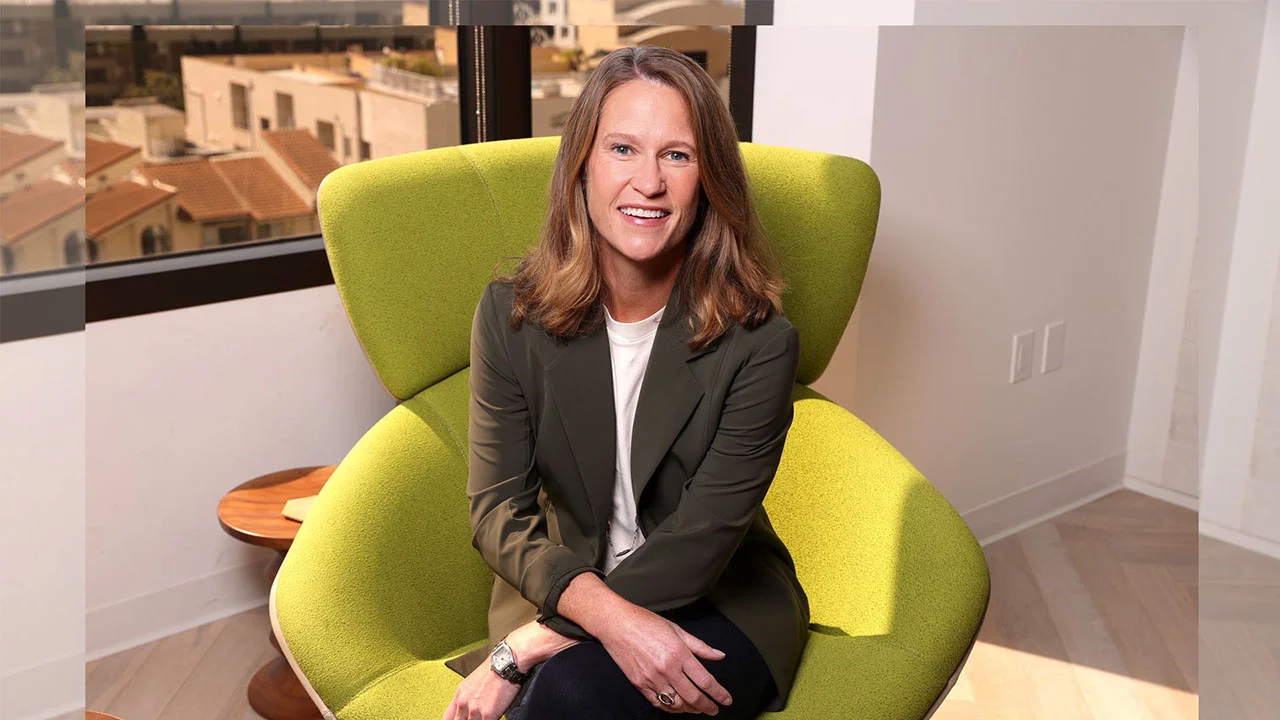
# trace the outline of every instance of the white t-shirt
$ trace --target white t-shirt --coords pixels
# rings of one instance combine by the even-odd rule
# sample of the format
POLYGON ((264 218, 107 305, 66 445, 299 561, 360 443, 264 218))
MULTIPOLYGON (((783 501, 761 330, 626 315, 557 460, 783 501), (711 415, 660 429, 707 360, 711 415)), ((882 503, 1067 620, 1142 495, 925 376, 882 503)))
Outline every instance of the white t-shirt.
POLYGON ((642 320, 626 323, 616 321, 605 307, 606 325, 610 343, 617 423, 617 447, 613 496, 613 509, 609 529, 603 571, 607 574, 645 540, 638 526, 630 466, 632 430, 637 402, 655 335, 665 308, 642 320))

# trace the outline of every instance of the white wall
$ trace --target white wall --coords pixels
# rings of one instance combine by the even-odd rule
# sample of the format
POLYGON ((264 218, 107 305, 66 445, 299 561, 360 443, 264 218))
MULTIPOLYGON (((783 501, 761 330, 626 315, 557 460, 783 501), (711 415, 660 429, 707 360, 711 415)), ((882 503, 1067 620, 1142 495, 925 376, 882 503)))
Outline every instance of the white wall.
MULTIPOLYGON (((765 26, 757 29, 757 57, 752 141, 759 143, 826 152, 870 161, 872 145, 880 27, 765 26), (811 71, 814 66, 841 68, 838 92, 831 92, 829 74, 811 71)), ((826 372, 812 387, 845 407, 853 407, 857 358, 856 339, 861 314, 857 307, 833 356, 830 367, 840 369, 826 372)))
POLYGON ((1277 266, 1280 261, 1280 210, 1275 199, 1280 196, 1280 85, 1280 2, 1273 0, 1267 12, 1251 113, 1243 139, 1247 147, 1231 241, 1224 303, 1204 457, 1204 493, 1201 506, 1201 531, 1280 557, 1280 475, 1270 457, 1277 452, 1272 446, 1280 401, 1280 384, 1275 380, 1277 361, 1268 351, 1269 323, 1276 296, 1277 266))
POLYGON ((912 27, 881 30, 872 162, 884 186, 880 228, 862 298, 854 411, 904 453, 968 519, 981 539, 1023 518, 1031 496, 1056 504, 1120 484, 1155 228, 1181 44, 1181 28, 974 28, 912 27), (1023 329, 1037 330, 1036 371, 1030 381, 1008 383, 1012 336, 1023 329), (1066 320, 1066 359, 1063 368, 1043 376, 1038 370, 1045 324, 1066 320))
POLYGON ((1198 347, 1196 327, 1197 294, 1193 291, 1199 203, 1199 134, 1198 31, 1195 26, 1185 28, 1156 228, 1156 238, 1149 275, 1140 352, 1130 420, 1125 482, 1132 487, 1194 509, 1199 495, 1198 347))
POLYGON ((268 587, 261 570, 273 553, 232 539, 219 527, 215 507, 224 493, 252 477, 295 466, 338 463, 363 433, 395 404, 377 381, 353 333, 333 285, 90 324, 87 331, 87 501, 86 644, 90 659, 266 602, 268 587))
POLYGON ((84 706, 85 614, 85 334, 71 333, 44 338, 0 344, 0 720, 44 718, 84 706))

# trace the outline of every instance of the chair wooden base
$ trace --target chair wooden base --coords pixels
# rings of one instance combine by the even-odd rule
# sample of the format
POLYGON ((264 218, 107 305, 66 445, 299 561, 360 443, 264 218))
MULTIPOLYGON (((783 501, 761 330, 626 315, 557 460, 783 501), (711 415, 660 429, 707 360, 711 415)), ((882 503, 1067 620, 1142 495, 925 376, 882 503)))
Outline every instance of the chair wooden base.
POLYGON ((250 681, 248 691, 248 699, 254 710, 268 720, 321 720, 322 716, 293 672, 291 667, 282 656, 263 666, 250 681))

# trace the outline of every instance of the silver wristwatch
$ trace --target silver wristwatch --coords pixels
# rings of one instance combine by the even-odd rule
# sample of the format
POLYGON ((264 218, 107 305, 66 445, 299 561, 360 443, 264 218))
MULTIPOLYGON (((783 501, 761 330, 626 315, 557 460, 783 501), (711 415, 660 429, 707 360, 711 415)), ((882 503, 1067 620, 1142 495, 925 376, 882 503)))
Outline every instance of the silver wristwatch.
POLYGON ((512 650, 504 638, 493 650, 490 655, 490 661, 491 669, 502 678, 518 684, 523 684, 530 675, 519 671, 512 650))

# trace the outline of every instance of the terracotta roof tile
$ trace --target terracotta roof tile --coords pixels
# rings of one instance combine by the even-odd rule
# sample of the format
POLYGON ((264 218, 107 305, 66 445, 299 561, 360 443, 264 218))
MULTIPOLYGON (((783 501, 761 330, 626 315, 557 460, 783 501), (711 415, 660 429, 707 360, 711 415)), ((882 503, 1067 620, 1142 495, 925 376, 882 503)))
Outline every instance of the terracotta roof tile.
POLYGON ((130 156, 140 152, 139 148, 100 139, 89 136, 85 137, 85 170, 86 176, 92 176, 130 156))
POLYGON ((338 168, 339 164, 327 148, 306 129, 291 129, 289 130, 265 131, 260 134, 264 139, 281 157, 304 183, 313 190, 317 189, 325 175, 338 168))
POLYGON ((167 189, 128 180, 121 180, 99 191, 89 198, 86 204, 86 235, 93 237, 155 205, 173 197, 176 193, 167 189))
POLYGON ((0 200, 0 242, 11 243, 85 204, 85 194, 83 188, 44 178, 24 189, 10 194, 0 200))
POLYGON ((28 133, 19 132, 4 128, 0 128, 0 173, 7 173, 24 164, 40 156, 55 150, 63 145, 62 141, 28 133))
POLYGON ((259 155, 212 160, 210 164, 223 176, 241 199, 254 221, 264 221, 312 214, 312 209, 289 186, 264 157, 259 155))
POLYGON ((237 194, 228 183, 225 177, 216 171, 207 159, 199 158, 174 162, 156 163, 144 163, 137 168, 143 176, 173 186, 177 189, 180 208, 196 221, 216 220, 243 217, 248 212, 237 194))

